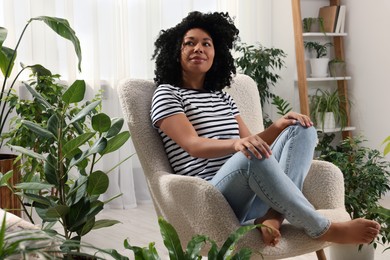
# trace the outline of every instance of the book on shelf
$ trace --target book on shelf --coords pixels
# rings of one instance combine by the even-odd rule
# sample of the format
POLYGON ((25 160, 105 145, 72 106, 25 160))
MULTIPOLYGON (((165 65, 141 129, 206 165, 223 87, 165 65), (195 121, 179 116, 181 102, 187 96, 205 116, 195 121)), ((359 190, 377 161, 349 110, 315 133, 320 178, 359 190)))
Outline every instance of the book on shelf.
POLYGON ((322 18, 323 20, 323 28, 325 32, 334 32, 335 30, 336 22, 338 15, 339 10, 339 6, 335 5, 331 5, 333 6, 324 6, 319 9, 319 13, 318 17, 322 18))
POLYGON ((339 10, 338 12, 336 26, 334 32, 337 33, 344 33, 345 21, 346 7, 345 5, 341 5, 339 6, 339 10))

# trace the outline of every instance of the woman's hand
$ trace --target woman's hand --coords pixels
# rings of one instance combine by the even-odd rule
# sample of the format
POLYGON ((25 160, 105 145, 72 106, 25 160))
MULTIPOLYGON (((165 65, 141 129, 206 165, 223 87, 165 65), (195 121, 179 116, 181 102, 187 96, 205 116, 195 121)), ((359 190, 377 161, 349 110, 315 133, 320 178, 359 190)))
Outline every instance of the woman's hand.
POLYGON ((298 121, 302 126, 306 127, 310 127, 313 126, 313 122, 311 121, 310 117, 307 116, 302 114, 290 111, 285 115, 276 121, 275 124, 276 126, 282 128, 280 129, 284 129, 289 126, 292 125, 296 124, 298 121))
POLYGON ((234 143, 234 148, 236 151, 240 151, 249 159, 251 159, 252 155, 253 154, 256 158, 261 159, 264 155, 267 159, 271 156, 272 152, 269 146, 262 138, 257 135, 251 135, 251 136, 239 139, 237 139, 234 143))

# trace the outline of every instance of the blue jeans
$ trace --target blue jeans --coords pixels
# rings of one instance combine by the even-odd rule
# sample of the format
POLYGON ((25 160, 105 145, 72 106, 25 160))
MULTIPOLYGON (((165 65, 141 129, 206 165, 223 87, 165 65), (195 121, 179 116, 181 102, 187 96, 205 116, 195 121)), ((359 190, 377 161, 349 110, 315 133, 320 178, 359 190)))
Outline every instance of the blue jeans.
POLYGON ((253 156, 250 160, 241 152, 237 152, 223 165, 210 182, 223 194, 232 208, 240 222, 244 222, 248 220, 261 217, 271 208, 279 212, 293 225, 304 229, 308 235, 314 238, 319 237, 327 231, 330 225, 330 221, 318 213, 302 193, 303 182, 309 170, 312 160, 314 151, 317 141, 317 134, 314 127, 304 128, 299 123, 285 129, 278 137, 271 146, 272 152, 272 156, 269 158, 258 159, 253 156))

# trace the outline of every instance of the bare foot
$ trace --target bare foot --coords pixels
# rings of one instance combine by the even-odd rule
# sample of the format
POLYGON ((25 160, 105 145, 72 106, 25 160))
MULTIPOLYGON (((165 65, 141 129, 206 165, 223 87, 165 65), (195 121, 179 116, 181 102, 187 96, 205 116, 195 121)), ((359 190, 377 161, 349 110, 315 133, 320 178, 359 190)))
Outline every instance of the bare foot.
POLYGON ((270 209, 263 217, 259 218, 257 218, 254 222, 254 224, 261 224, 266 225, 259 228, 259 229, 262 234, 263 242, 268 246, 275 246, 279 243, 281 236, 279 229, 284 219, 284 217, 278 212, 272 209, 270 209))
POLYGON ((337 223, 332 223, 328 231, 322 236, 318 239, 325 241, 333 242, 343 244, 361 244, 370 243, 379 233, 380 229, 380 225, 375 221, 360 218, 349 221, 337 223))

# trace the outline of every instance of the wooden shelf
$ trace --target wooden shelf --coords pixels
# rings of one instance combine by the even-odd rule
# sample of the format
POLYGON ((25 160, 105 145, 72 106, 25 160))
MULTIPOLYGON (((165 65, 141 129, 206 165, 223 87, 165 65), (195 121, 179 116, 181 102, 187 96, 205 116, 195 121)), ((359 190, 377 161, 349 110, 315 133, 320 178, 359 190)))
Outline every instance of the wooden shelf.
POLYGON ((318 128, 317 131, 317 132, 326 133, 344 132, 347 132, 356 130, 356 127, 355 127, 349 126, 351 127, 344 127, 343 129, 339 127, 338 128, 330 129, 322 129, 318 128))
POLYGON ((346 36, 349 34, 345 33, 331 33, 327 32, 329 33, 315 32, 311 32, 307 33, 302 33, 303 37, 324 37, 328 36, 329 37, 342 36, 346 36))
POLYGON ((344 77, 322 77, 314 78, 316 77, 306 78, 306 80, 311 82, 324 81, 330 81, 347 80, 351 80, 351 76, 348 76, 344 77))
MULTIPOLYGON (((308 92, 309 83, 325 81, 336 81, 338 92, 340 96, 348 97, 348 92, 347 81, 351 79, 351 77, 340 77, 334 78, 330 77, 316 78, 308 77, 306 69, 306 63, 304 43, 304 37, 332 37, 334 52, 334 56, 342 60, 345 60, 344 51, 344 39, 347 33, 325 33, 321 32, 307 33, 303 33, 302 27, 301 4, 301 0, 292 0, 292 9, 294 33, 297 73, 297 84, 299 93, 300 107, 300 112, 310 116, 308 92)), ((348 102, 343 102, 343 108, 347 115, 347 125, 351 125, 350 120, 350 108, 348 102)), ((350 128, 343 128, 343 138, 351 137, 350 128)), ((341 0, 329 0, 329 5, 341 5, 341 0)))

